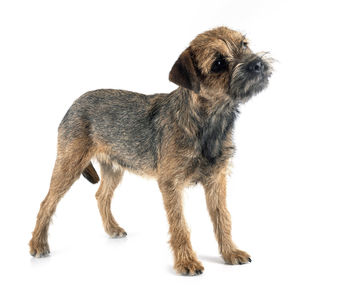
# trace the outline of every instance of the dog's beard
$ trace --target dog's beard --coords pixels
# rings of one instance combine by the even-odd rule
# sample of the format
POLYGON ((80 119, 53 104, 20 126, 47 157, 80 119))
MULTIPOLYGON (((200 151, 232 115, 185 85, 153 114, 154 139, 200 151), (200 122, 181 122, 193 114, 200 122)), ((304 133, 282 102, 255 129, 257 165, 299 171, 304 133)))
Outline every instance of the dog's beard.
POLYGON ((231 78, 230 89, 230 93, 232 97, 242 103, 246 102, 253 96, 260 92, 268 86, 268 80, 272 73, 272 65, 273 59, 265 57, 266 53, 259 55, 263 64, 264 68, 262 72, 258 73, 253 72, 249 71, 248 66, 251 62, 257 56, 251 56, 246 59, 242 62, 236 65, 233 71, 231 78))

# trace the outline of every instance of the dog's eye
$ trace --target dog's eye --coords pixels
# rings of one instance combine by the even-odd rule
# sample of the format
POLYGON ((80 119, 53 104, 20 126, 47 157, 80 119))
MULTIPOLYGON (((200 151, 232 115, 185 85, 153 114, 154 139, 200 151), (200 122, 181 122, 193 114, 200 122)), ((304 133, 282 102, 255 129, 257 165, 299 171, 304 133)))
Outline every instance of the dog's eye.
POLYGON ((212 65, 211 70, 211 72, 218 73, 224 71, 227 67, 227 62, 223 56, 222 55, 218 57, 212 65))
POLYGON ((243 50, 247 49, 248 45, 248 42, 244 41, 242 41, 241 45, 243 50))

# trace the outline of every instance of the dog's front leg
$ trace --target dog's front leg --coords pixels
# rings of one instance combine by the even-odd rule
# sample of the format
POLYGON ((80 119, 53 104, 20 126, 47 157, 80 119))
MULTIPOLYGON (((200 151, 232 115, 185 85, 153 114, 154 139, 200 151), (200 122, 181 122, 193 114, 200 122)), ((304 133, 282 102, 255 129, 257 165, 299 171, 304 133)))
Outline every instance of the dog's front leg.
POLYGON ((204 180, 202 182, 205 192, 207 206, 214 228, 215 235, 218 242, 220 252, 224 260, 228 264, 242 264, 251 262, 250 256, 245 252, 238 249, 232 240, 231 231, 231 217, 226 205, 226 168, 214 171, 212 175, 204 180))
POLYGON ((192 249, 189 232, 184 218, 182 200, 182 186, 181 188, 175 184, 174 180, 159 180, 158 182, 163 198, 169 224, 170 242, 174 255, 174 267, 177 272, 184 275, 194 275, 201 274, 204 269, 202 265, 198 260, 196 255, 192 249))

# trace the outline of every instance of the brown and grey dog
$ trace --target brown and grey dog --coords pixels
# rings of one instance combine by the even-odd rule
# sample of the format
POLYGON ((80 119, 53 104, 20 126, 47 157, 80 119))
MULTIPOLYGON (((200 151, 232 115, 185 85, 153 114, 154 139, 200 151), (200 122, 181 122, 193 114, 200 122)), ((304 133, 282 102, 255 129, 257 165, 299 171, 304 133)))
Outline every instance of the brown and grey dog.
POLYGON ((58 151, 48 194, 41 204, 32 238, 30 242, 30 253, 37 257, 45 256, 50 252, 47 239, 50 220, 59 201, 81 174, 94 184, 100 180, 90 160, 95 157, 101 165, 101 184, 96 194, 99 209, 105 230, 111 237, 124 237, 126 233, 115 220, 110 209, 113 192, 121 180, 125 170, 142 175, 152 176, 156 179, 162 194, 170 228, 170 242, 174 255, 174 267, 178 273, 192 275, 201 274, 204 268, 192 249, 189 232, 184 218, 182 202, 183 189, 192 184, 201 183, 204 187, 207 205, 213 224, 221 255, 227 264, 243 264, 251 261, 250 256, 236 247, 231 238, 231 220, 226 205, 226 179, 229 160, 233 154, 232 131, 237 114, 239 105, 266 87, 272 70, 269 58, 264 54, 255 54, 250 50, 247 40, 242 34, 224 27, 220 27, 198 35, 176 61, 170 72, 169 79, 180 87, 168 94, 145 95, 121 90, 99 90, 88 92, 76 100, 65 115, 58 129, 58 151))

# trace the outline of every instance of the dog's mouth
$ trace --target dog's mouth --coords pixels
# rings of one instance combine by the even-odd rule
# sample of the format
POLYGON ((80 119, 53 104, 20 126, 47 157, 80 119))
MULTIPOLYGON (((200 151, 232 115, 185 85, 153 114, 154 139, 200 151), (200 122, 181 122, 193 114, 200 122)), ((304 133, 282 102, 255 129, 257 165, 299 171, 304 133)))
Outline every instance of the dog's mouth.
POLYGON ((245 102, 253 96, 260 92, 268 86, 269 78, 272 74, 272 64, 274 60, 270 57, 266 57, 267 53, 262 53, 258 55, 251 55, 247 57, 241 62, 236 65, 233 71, 231 78, 230 89, 230 93, 234 99, 245 102))

